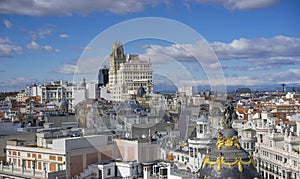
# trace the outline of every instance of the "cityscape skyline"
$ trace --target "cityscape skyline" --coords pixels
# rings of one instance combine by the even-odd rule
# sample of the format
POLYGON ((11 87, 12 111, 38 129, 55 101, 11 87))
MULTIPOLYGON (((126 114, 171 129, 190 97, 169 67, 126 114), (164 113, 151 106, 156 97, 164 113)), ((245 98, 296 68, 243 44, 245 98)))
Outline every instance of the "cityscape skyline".
MULTIPOLYGON (((130 1, 126 3, 119 1, 101 1, 93 5, 79 1, 72 1, 71 6, 69 1, 57 2, 43 2, 37 3, 33 1, 19 2, 2 1, 0 10, 1 18, 0 49, 0 92, 7 91, 14 91, 22 89, 27 85, 61 79, 72 81, 76 69, 80 58, 84 52, 89 50, 89 45, 99 34, 117 24, 121 24, 133 19, 145 17, 160 17, 176 21, 189 27, 201 35, 209 44, 217 56, 222 67, 227 86, 276 86, 282 83, 292 86, 299 87, 300 71, 300 23, 297 21, 299 2, 295 1, 279 1, 275 0, 259 1, 181 1, 177 2, 169 1, 160 2, 152 0, 140 2, 130 1), (66 6, 66 2, 69 6, 65 9, 61 8, 66 6)), ((127 54, 137 54, 146 55, 157 54, 180 61, 192 75, 203 75, 200 68, 196 66, 193 61, 194 57, 182 49, 186 49, 195 54, 202 47, 200 43, 185 43, 177 44, 159 39, 134 39, 123 46, 127 54)), ((101 65, 94 59, 87 61, 85 68, 96 67, 100 69, 101 65)), ((172 64, 173 60, 165 62, 163 58, 155 56, 151 59, 158 65, 165 63, 172 64)), ((119 42, 123 39, 114 39, 119 42)), ((173 70, 174 75, 178 70, 173 70)), ((107 46, 111 47, 111 41, 107 46)))

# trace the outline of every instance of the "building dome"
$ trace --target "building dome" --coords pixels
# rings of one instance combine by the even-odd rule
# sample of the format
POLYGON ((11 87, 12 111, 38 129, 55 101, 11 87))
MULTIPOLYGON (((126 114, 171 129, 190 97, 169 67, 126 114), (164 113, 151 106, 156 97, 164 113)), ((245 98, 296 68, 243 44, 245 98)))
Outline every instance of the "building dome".
POLYGON ((146 92, 142 85, 141 85, 137 91, 137 97, 143 97, 146 93, 146 92))
POLYGON ((242 148, 239 142, 238 133, 233 129, 231 125, 230 120, 232 120, 232 113, 235 111, 231 108, 229 108, 225 111, 224 116, 229 116, 228 123, 224 125, 224 129, 220 133, 218 137, 212 143, 211 150, 205 157, 202 162, 201 168, 199 171, 199 177, 202 178, 216 179, 215 178, 221 179, 226 179, 230 178, 235 179, 248 179, 261 178, 255 167, 254 159, 242 148))

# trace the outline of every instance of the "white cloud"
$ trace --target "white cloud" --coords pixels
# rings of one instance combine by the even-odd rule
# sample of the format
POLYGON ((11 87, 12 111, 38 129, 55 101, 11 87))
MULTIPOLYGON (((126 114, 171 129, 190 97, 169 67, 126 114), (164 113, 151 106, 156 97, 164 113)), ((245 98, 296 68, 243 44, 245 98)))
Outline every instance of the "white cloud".
POLYGON ((5 26, 5 27, 9 29, 13 27, 13 25, 9 20, 5 19, 4 18, 3 23, 5 26))
POLYGON ((13 45, 11 41, 7 38, 0 38, 0 58, 3 57, 12 57, 14 53, 21 54, 23 53, 23 50, 21 46, 19 46, 13 45))
POLYGON ((58 70, 56 70, 57 73, 68 74, 93 74, 97 75, 100 67, 105 60, 105 57, 97 57, 93 58, 83 58, 77 59, 70 63, 62 65, 58 70))
POLYGON ((229 43, 217 42, 212 42, 211 45, 220 60, 229 60, 236 59, 241 60, 250 64, 246 66, 240 66, 238 65, 233 69, 238 70, 247 70, 251 71, 260 70, 265 70, 279 68, 283 66, 292 65, 300 65, 300 38, 296 38, 283 36, 277 36, 272 38, 266 38, 246 39, 244 38, 236 39, 229 43))
POLYGON ((175 44, 168 46, 151 45, 145 47, 145 54, 148 55, 155 54, 159 54, 163 55, 162 58, 155 59, 157 63, 164 63, 164 56, 171 57, 178 61, 192 62, 195 61, 195 57, 197 57, 201 63, 212 67, 214 64, 217 65, 214 60, 214 55, 213 50, 216 54, 220 60, 230 60, 234 59, 241 60, 250 64, 247 70, 266 69, 278 68, 284 65, 300 65, 300 38, 296 38, 283 36, 277 36, 272 38, 266 38, 246 39, 244 38, 236 39, 229 43, 219 42, 214 42, 210 43, 213 51, 205 43, 200 41, 195 44, 175 44))
POLYGON ((222 4, 226 9, 233 10, 244 10, 253 9, 266 8, 274 5, 279 1, 277 0, 194 0, 195 2, 202 3, 213 3, 222 4))
POLYGON ((60 34, 60 38, 68 38, 71 37, 67 34, 60 34))
MULTIPOLYGON (((299 85, 300 83, 300 69, 290 69, 288 70, 279 72, 265 73, 256 73, 253 75, 241 76, 227 77, 225 78, 226 84, 226 86, 260 86, 273 85, 285 83, 286 84, 294 84, 299 85)), ((199 80, 194 82, 196 83, 194 84, 201 85, 210 85, 209 81, 207 80, 199 80)), ((213 82, 216 83, 214 84, 220 85, 224 84, 222 80, 221 79, 213 82)))
POLYGON ((60 52, 60 50, 58 49, 53 48, 52 46, 46 45, 44 46, 40 45, 34 41, 31 41, 31 43, 29 43, 25 46, 29 49, 36 50, 43 50, 51 52, 60 52))
POLYGON ((14 78, 2 80, 0 80, 0 91, 18 91, 25 88, 26 86, 31 84, 38 83, 41 81, 34 78, 27 78, 21 77, 19 78, 14 78))
MULTIPOLYGON (((0 3, 0 13, 5 14, 18 14, 34 16, 69 16, 73 14, 87 14, 93 12, 102 12, 104 11, 117 14, 124 14, 134 12, 138 12, 143 10, 146 5, 155 6, 162 2, 158 0, 144 0, 140 1, 132 0, 109 0, 93 1, 71 0, 54 0, 50 1, 46 0, 38 0, 40 1, 32 0, 20 0, 16 1, 6 0, 2 0, 0 3)), ((167 0, 163 1, 165 4, 167 0)))
POLYGON ((35 40, 38 39, 42 39, 52 34, 53 29, 52 28, 49 24, 47 28, 40 28, 36 31, 31 31, 29 32, 31 36, 31 39, 35 40))
MULTIPOLYGON (((271 38, 267 38, 247 39, 243 38, 234 40, 231 43, 215 42, 210 43, 220 60, 224 62, 222 69, 230 69, 234 71, 243 72, 235 77, 227 77, 226 80, 228 85, 242 85, 273 84, 279 82, 290 83, 299 81, 299 70, 283 70, 287 68, 296 68, 300 66, 300 38, 295 38, 283 36, 278 36, 271 38), (245 71, 248 71, 249 76, 243 76, 245 71), (281 69, 281 71, 274 73, 274 69, 281 69), (263 72, 255 72, 258 70, 266 70, 263 72), (234 58, 237 62, 232 61, 234 58)), ((201 56, 200 62, 203 68, 208 72, 212 70, 219 69, 220 65, 219 61, 207 60, 212 56, 209 52, 210 48, 203 48, 203 43, 197 43, 195 44, 176 44, 168 46, 151 45, 145 47, 145 52, 144 56, 154 54, 163 54, 160 56, 158 55, 154 57, 152 61, 160 63, 162 67, 165 63, 168 63, 167 58, 168 57, 176 61, 193 62, 194 60, 194 56, 201 56)), ((214 83, 222 84, 222 78, 213 78, 216 79, 221 79, 221 81, 214 81, 214 83)), ((203 79, 199 84, 204 84, 209 83, 203 79)), ((200 69, 194 62, 190 64, 200 69)), ((188 71, 191 68, 187 68, 188 71)))
POLYGON ((198 40, 195 44, 173 44, 169 46, 165 46, 153 45, 145 46, 145 55, 151 56, 156 54, 161 56, 156 56, 156 57, 152 59, 157 63, 165 63, 165 61, 166 57, 174 59, 175 61, 182 62, 199 62, 206 67, 213 67, 216 62, 218 62, 216 57, 213 51, 207 42, 202 40, 198 40))
POLYGON ((93 47, 89 46, 84 46, 86 47, 80 47, 80 50, 84 50, 82 51, 89 50, 93 50, 93 47))
POLYGON ((266 58, 279 56, 282 57, 291 56, 295 57, 296 56, 300 56, 300 38, 296 38, 283 36, 277 36, 272 38, 267 39, 267 38, 248 39, 242 38, 233 40, 231 43, 215 42, 211 43, 212 48, 214 49, 218 57, 222 59, 239 59, 262 58, 266 58))
POLYGON ((59 68, 56 72, 58 73, 67 74, 74 74, 75 70, 76 70, 77 66, 73 64, 65 64, 59 68))

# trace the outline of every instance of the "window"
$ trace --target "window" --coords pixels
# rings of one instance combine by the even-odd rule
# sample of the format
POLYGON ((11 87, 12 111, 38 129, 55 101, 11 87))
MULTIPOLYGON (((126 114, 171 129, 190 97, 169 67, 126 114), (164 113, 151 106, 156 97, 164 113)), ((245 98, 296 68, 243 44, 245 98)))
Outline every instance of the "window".
POLYGON ((111 174, 111 169, 109 167, 107 171, 107 176, 110 176, 111 174))
POLYGON ((48 163, 43 163, 43 169, 44 171, 48 171, 48 163))
POLYGON ((56 160, 56 156, 49 156, 49 159, 52 160, 56 160))
POLYGON ((37 162, 35 159, 33 162, 32 160, 32 169, 38 169, 37 162))
POLYGON ((62 161, 62 156, 58 156, 57 159, 58 161, 62 161))
POLYGON ((62 164, 58 164, 58 168, 59 172, 61 170, 63 170, 63 165, 62 164))
POLYGON ((16 166, 17 166, 17 159, 14 158, 13 161, 13 165, 16 166))

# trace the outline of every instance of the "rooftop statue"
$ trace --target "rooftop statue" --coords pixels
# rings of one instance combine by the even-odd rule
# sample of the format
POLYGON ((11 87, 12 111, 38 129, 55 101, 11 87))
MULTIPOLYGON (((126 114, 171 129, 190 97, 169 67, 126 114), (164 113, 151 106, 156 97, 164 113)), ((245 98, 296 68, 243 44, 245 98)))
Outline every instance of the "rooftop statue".
POLYGON ((226 106, 223 117, 223 121, 222 121, 224 129, 225 128, 232 128, 232 126, 233 114, 235 113, 234 108, 232 102, 232 101, 229 102, 228 103, 227 101, 226 106))
POLYGON ((251 155, 244 150, 241 146, 239 141, 238 132, 232 128, 232 124, 233 120, 237 118, 236 112, 234 111, 234 107, 232 101, 226 103, 222 121, 223 125, 223 129, 219 133, 217 139, 212 142, 211 149, 204 158, 202 162, 201 168, 198 173, 198 178, 217 179, 226 179, 230 178, 239 179, 252 179, 256 178, 259 179, 260 175, 257 171, 255 162, 251 155))

